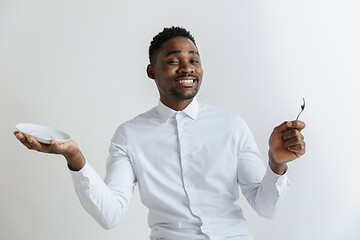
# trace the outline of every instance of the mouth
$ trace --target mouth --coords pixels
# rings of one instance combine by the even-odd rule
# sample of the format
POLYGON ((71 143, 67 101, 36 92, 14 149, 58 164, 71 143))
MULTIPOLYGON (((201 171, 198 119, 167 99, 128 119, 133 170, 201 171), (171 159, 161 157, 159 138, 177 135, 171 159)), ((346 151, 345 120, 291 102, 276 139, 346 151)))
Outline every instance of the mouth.
POLYGON ((179 77, 181 78, 177 78, 176 77, 175 82, 178 84, 182 86, 189 87, 193 86, 198 80, 196 77, 179 77))

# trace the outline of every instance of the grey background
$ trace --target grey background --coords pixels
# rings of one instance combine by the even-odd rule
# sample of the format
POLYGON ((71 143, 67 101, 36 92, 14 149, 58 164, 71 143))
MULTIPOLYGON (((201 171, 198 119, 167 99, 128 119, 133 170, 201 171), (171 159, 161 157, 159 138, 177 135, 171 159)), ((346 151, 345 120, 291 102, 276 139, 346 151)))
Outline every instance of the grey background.
POLYGON ((105 171, 105 162, 110 139, 118 125, 157 104, 158 94, 154 82, 147 78, 145 71, 148 61, 147 50, 152 37, 164 27, 178 25, 188 28, 195 37, 200 51, 204 70, 204 78, 199 100, 240 114, 250 126, 266 163, 267 159, 267 141, 273 127, 286 120, 293 120, 299 111, 302 97, 307 99, 307 108, 300 118, 308 124, 304 133, 308 147, 305 157, 289 164, 290 192, 279 214, 271 221, 258 217, 241 196, 239 203, 243 208, 255 239, 300 240, 315 240, 360 239, 359 179, 359 90, 360 36, 358 28, 360 7, 358 1, 308 1, 96 1, 0 0, 0 104, 1 116, 0 133, 0 239, 9 240, 28 239, 148 239, 147 210, 142 206, 137 190, 130 204, 129 210, 119 226, 109 231, 103 230, 82 208, 75 194, 65 161, 59 156, 42 154, 30 151, 21 146, 12 134, 16 123, 27 122, 49 125, 69 133, 79 144, 87 159, 103 178, 105 171))

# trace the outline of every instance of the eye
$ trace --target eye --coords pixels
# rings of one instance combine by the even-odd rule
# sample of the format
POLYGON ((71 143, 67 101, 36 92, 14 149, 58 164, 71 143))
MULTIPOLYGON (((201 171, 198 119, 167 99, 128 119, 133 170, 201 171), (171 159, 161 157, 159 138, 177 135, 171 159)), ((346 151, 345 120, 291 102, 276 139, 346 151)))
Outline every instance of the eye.
POLYGON ((190 61, 192 64, 198 64, 200 61, 196 59, 194 59, 190 61))
POLYGON ((179 61, 177 60, 170 60, 169 59, 168 64, 173 65, 179 64, 179 61))

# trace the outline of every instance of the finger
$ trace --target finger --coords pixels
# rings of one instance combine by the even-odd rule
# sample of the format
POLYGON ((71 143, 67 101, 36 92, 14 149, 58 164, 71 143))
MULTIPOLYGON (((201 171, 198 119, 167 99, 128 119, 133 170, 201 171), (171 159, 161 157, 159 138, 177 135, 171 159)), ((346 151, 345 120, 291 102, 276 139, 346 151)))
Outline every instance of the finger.
POLYGON ((299 140, 304 140, 304 136, 301 134, 299 130, 295 129, 290 129, 284 132, 282 138, 283 136, 283 140, 287 140, 295 137, 296 138, 301 139, 299 140))
POLYGON ((14 134, 16 138, 20 141, 24 138, 26 137, 21 133, 17 131, 16 131, 12 134, 14 134))
POLYGON ((15 131, 13 133, 19 141, 20 140, 25 136, 20 132, 16 131, 15 131))
POLYGON ((304 122, 299 120, 290 121, 292 122, 292 128, 295 128, 300 131, 303 130, 306 126, 304 122))
POLYGON ((299 120, 296 120, 292 121, 286 121, 281 124, 278 126, 274 128, 273 132, 278 133, 280 133, 286 131, 288 129, 292 129, 294 128, 299 130, 299 131, 303 130, 306 126, 304 122, 299 120))
POLYGON ((292 123, 293 125, 292 121, 286 121, 284 122, 278 126, 274 128, 273 132, 280 133, 281 133, 287 130, 288 129, 292 128, 292 123))
POLYGON ((14 134, 19 141, 26 147, 31 150, 33 150, 33 148, 30 144, 27 139, 24 135, 23 133, 16 131, 15 130, 14 134))
POLYGON ((301 142, 303 143, 299 144, 289 147, 288 150, 294 152, 298 154, 296 155, 301 155, 305 154, 306 147, 306 143, 305 142, 301 142))
POLYGON ((288 148, 296 145, 302 144, 303 141, 299 138, 293 137, 295 138, 292 138, 288 140, 287 139, 284 143, 284 147, 288 148))
POLYGON ((40 152, 44 152, 46 153, 50 152, 49 149, 51 147, 50 144, 42 144, 39 142, 38 142, 36 138, 32 136, 30 136, 27 138, 31 146, 36 150, 40 152))

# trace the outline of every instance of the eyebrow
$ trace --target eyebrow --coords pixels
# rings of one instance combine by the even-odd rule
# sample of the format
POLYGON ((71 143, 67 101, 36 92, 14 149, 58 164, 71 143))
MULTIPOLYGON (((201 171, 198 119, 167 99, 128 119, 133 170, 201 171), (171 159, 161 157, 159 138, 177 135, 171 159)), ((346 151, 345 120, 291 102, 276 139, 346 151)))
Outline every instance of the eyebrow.
MULTIPOLYGON (((178 54, 182 52, 179 50, 174 50, 176 51, 171 51, 166 54, 166 57, 172 54, 178 54)), ((189 51, 189 54, 199 55, 200 56, 199 52, 195 51, 189 51)))

